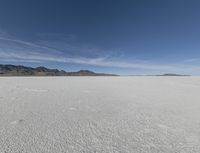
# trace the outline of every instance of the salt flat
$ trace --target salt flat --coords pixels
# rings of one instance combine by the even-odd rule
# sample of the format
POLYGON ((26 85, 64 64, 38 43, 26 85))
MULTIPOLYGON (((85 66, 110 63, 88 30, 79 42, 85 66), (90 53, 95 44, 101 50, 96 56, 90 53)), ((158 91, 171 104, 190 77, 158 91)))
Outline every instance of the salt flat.
POLYGON ((200 77, 0 77, 0 153, 100 153, 190 153, 200 153, 200 77))

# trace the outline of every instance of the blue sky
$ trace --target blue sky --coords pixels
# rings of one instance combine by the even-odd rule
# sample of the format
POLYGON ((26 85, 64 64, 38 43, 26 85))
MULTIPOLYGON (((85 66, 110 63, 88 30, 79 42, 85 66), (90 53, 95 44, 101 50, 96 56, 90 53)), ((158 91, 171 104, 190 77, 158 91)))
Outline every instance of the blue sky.
POLYGON ((99 72, 115 73, 124 75, 133 74, 183 73, 185 74, 200 75, 200 1, 196 0, 126 0, 51 0, 21 0, 17 1, 9 0, 0 0, 0 63, 7 64, 17 64, 36 67, 41 65, 46 67, 62 69, 69 71, 75 71, 81 69, 87 69, 99 72))

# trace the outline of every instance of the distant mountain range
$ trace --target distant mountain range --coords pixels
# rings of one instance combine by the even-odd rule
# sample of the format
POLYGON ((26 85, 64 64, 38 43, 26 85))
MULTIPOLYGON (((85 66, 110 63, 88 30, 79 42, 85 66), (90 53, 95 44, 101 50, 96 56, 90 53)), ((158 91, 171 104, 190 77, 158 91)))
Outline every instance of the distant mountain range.
POLYGON ((118 76, 114 74, 98 73, 97 73, 87 70, 82 70, 75 72, 67 72, 63 70, 53 69, 49 69, 45 67, 37 67, 35 68, 18 65, 1 65, 0 63, 0 76, 118 76))
POLYGON ((158 76, 189 76, 191 75, 178 74, 171 73, 168 73, 160 75, 155 75, 158 76))
POLYGON ((168 73, 164 73, 166 74, 160 74, 154 75, 156 74, 148 75, 127 75, 130 76, 190 76, 192 75, 182 74, 168 73))

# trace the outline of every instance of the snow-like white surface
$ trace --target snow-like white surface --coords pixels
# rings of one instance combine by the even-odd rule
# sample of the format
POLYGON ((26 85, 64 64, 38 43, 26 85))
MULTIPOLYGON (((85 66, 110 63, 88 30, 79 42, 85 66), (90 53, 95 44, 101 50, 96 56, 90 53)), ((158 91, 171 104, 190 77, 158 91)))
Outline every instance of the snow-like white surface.
POLYGON ((2 77, 0 80, 0 153, 100 153, 181 153, 200 153, 200 77, 2 77))

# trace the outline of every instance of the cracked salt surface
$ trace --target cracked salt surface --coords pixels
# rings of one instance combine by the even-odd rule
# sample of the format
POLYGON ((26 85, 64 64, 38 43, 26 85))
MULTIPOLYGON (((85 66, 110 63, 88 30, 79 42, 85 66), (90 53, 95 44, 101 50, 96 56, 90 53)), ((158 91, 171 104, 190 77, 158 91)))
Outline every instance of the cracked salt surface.
POLYGON ((0 78, 0 96, 0 153, 56 153, 93 153, 97 152, 104 153, 173 153, 200 153, 200 98, 199 94, 200 88, 199 83, 200 77, 9 77, 0 78))

